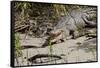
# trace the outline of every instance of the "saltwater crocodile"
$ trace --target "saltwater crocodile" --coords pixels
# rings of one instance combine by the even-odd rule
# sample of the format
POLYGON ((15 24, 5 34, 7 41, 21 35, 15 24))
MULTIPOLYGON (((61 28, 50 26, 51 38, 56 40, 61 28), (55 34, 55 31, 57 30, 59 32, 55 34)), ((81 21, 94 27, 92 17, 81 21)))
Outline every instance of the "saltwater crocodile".
POLYGON ((96 23, 97 25, 96 21, 97 13, 96 15, 97 11, 96 7, 92 7, 94 8, 83 9, 81 10, 77 9, 70 12, 68 12, 70 13, 60 19, 60 21, 56 24, 58 25, 54 26, 53 31, 52 29, 49 33, 51 40, 51 42, 55 42, 59 40, 65 40, 69 38, 73 38, 74 39, 83 35, 85 35, 86 29, 85 30, 86 27, 90 28, 93 27, 91 28, 96 28, 96 23))

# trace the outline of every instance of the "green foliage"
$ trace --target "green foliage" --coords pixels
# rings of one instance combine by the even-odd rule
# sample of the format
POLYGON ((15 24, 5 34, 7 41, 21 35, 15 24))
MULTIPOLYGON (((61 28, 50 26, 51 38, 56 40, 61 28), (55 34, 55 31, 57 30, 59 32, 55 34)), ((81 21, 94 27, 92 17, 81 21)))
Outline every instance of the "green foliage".
POLYGON ((18 33, 16 33, 15 36, 15 51, 16 57, 18 57, 22 56, 21 47, 21 45, 20 38, 18 33))
POLYGON ((52 46, 51 41, 50 39, 48 45, 50 48, 50 54, 52 51, 52 46))
POLYGON ((49 59, 51 62, 52 58, 52 47, 51 41, 50 38, 48 42, 50 42, 48 44, 50 52, 49 54, 50 56, 51 55, 50 57, 49 55, 49 59))
POLYGON ((16 2, 15 5, 15 9, 17 10, 21 9, 19 10, 24 10, 29 9, 32 5, 29 3, 24 2, 22 3, 16 2))

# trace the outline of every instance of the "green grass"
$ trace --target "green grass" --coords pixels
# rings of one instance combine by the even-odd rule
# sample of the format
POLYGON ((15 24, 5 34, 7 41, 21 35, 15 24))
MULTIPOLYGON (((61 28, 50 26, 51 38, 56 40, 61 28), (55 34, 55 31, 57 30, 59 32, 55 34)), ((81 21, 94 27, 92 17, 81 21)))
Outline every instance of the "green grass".
POLYGON ((18 57, 22 56, 21 47, 21 45, 20 38, 18 33, 16 33, 15 36, 15 51, 16 57, 18 57))
POLYGON ((52 60, 52 48, 51 40, 49 39, 48 45, 49 47, 50 52, 49 50, 49 55, 51 55, 51 56, 48 56, 50 61, 52 60))

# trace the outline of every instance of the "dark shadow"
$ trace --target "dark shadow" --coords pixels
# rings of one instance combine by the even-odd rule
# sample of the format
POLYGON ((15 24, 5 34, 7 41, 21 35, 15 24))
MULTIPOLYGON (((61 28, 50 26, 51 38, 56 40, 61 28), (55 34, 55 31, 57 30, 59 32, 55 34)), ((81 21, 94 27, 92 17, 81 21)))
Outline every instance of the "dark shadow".
POLYGON ((36 55, 28 59, 28 61, 30 61, 32 63, 47 63, 53 61, 59 60, 62 59, 60 56, 54 55, 43 54, 39 54, 37 55, 36 55), (43 58, 45 58, 45 60, 43 62, 43 58), (40 59, 40 61, 37 61, 37 59, 40 59), (51 58, 51 59, 50 60, 50 58, 51 58))
POLYGON ((26 46, 21 46, 22 51, 24 49, 35 48, 42 48, 40 47, 39 47, 31 45, 26 45, 28 46, 24 45, 26 46))

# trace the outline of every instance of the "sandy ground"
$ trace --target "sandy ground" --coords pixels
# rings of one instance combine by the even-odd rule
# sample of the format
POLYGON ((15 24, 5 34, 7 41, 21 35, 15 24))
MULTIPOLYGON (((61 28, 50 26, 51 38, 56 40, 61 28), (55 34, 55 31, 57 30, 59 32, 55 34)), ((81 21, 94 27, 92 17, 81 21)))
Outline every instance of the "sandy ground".
MULTIPOLYGON (((18 62, 17 64, 15 59, 15 66, 31 65, 36 65, 51 64, 66 63, 81 62, 86 62, 95 61, 97 60, 96 55, 97 57, 96 52, 96 50, 92 51, 94 50, 86 51, 85 48, 86 47, 82 48, 76 48, 80 46, 80 44, 84 42, 87 38, 84 36, 81 37, 76 39, 71 39, 67 40, 64 42, 52 45, 52 51, 50 51, 50 47, 48 46, 42 48, 41 45, 42 47, 42 45, 45 41, 45 39, 41 38, 36 38, 28 36, 27 35, 25 40, 23 40, 25 37, 25 35, 21 35, 21 41, 20 39, 21 43, 22 44, 20 45, 25 47, 26 45, 26 48, 22 49, 23 56, 18 58, 18 62), (34 59, 34 55, 35 56, 37 55, 46 55, 46 57, 43 57, 43 56, 39 58, 36 58, 34 59), (56 57, 50 57, 47 55, 55 55, 59 57, 60 57, 60 59, 56 57), (31 60, 33 61, 29 61, 27 60, 32 58, 32 56, 34 60, 31 60)), ((95 42, 95 46, 96 48, 96 44, 95 42)), ((81 45, 83 46, 85 45, 81 45)))

